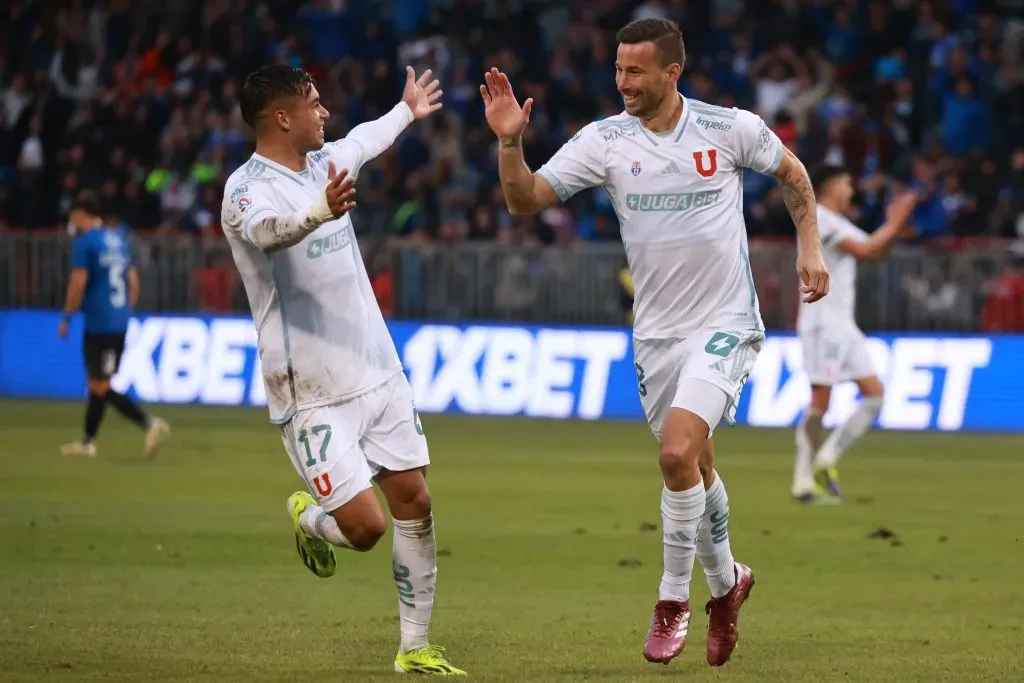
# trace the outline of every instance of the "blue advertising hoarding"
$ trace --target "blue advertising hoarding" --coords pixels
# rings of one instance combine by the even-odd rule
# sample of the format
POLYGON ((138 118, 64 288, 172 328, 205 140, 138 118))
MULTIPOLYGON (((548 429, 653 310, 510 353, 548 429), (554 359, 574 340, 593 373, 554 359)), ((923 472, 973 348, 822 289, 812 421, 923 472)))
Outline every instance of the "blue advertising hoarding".
MULTIPOLYGON (((642 419, 633 365, 630 330, 615 328, 392 322, 390 328, 422 412, 439 412, 591 419, 642 419)), ((1024 432, 1024 336, 877 335, 869 337, 869 349, 886 387, 886 400, 877 425, 883 428, 1024 432)), ((131 322, 123 362, 113 386, 146 402, 259 405, 266 403, 252 323, 247 316, 182 316, 141 316, 131 322)), ((53 311, 0 310, 0 397, 72 399, 85 395, 80 323, 77 319, 66 342, 55 335, 60 315, 53 311)), ((781 427, 795 425, 809 397, 799 343, 791 333, 770 333, 744 391, 736 416, 738 424, 781 427)), ((826 426, 842 420, 856 405, 856 388, 849 384, 836 388, 826 426)))

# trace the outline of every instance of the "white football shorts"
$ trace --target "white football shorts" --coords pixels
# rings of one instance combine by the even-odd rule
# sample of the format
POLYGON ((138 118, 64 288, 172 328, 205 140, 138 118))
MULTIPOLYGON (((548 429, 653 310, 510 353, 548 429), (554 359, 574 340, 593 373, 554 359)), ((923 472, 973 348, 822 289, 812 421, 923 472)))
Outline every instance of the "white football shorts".
POLYGON ((862 331, 854 324, 825 327, 823 326, 800 331, 799 336, 802 348, 805 370, 811 385, 830 386, 848 381, 863 379, 877 375, 877 371, 868 351, 866 338, 862 331))
POLYGON ((329 512, 339 508, 372 485, 372 480, 381 470, 404 471, 429 465, 428 448, 410 386, 404 374, 400 373, 388 381, 364 394, 340 403, 300 410, 281 430, 285 448, 296 470, 320 505, 329 512))
POLYGON ((685 339, 634 340, 635 365, 641 402, 651 430, 659 439, 671 408, 682 408, 698 415, 707 422, 710 436, 723 418, 732 425, 740 395, 763 344, 765 334, 758 330, 715 329, 699 330, 685 339))

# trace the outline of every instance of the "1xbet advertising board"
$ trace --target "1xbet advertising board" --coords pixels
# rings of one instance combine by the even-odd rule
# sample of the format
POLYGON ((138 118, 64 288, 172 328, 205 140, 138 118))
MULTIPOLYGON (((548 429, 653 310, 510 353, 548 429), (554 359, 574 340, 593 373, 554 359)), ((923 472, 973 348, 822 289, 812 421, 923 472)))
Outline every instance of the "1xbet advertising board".
MULTIPOLYGON (((628 329, 391 322, 390 327, 421 411, 589 419, 642 419, 628 329)), ((908 429, 1024 431, 1024 336, 878 336, 869 338, 870 351, 887 388, 885 406, 878 419, 881 428, 908 429)), ((147 402, 259 405, 266 403, 252 323, 247 317, 143 316, 132 321, 122 365, 113 385, 147 402)), ((0 396, 76 399, 84 395, 84 372, 80 351, 81 327, 74 326, 67 342, 56 337, 59 314, 52 311, 0 311, 0 396)), ((738 424, 781 427, 795 424, 809 397, 798 340, 791 334, 770 334, 744 391, 737 415, 738 424)), ((827 425, 845 418, 856 402, 854 385, 837 387, 827 425)))

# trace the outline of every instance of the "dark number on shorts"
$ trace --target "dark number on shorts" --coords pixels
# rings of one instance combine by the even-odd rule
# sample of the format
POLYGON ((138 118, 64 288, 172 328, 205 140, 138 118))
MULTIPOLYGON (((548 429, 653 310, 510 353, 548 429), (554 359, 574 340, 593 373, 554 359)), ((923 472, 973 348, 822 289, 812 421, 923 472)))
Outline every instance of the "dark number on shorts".
POLYGON ((419 436, 423 436, 424 432, 422 424, 418 410, 416 409, 414 404, 412 411, 413 411, 413 419, 415 430, 419 436))
POLYGON ((638 363, 634 363, 637 378, 638 388, 638 392, 641 397, 647 397, 647 388, 645 384, 645 372, 642 366, 638 363))
POLYGON ((312 467, 316 464, 310 444, 310 435, 315 436, 323 435, 320 442, 319 453, 319 462, 324 463, 327 458, 327 450, 331 437, 332 432, 330 426, 325 424, 320 424, 312 427, 310 431, 303 429, 299 432, 298 441, 302 443, 305 449, 307 467, 312 467))

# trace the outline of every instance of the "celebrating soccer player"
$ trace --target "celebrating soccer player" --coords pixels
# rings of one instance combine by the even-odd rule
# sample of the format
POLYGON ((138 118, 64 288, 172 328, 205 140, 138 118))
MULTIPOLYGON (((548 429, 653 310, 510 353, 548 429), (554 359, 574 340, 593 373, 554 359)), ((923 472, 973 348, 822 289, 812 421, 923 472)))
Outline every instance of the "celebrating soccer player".
POLYGON ((738 397, 763 343, 764 333, 749 264, 741 197, 742 173, 745 168, 778 177, 799 236, 797 268, 806 302, 817 301, 828 293, 829 280, 818 238, 813 192, 805 168, 758 116, 743 110, 723 108, 680 96, 676 86, 684 65, 684 45, 677 25, 662 19, 640 19, 619 30, 615 79, 625 105, 624 113, 585 126, 534 174, 523 160, 522 134, 529 121, 532 99, 519 106, 506 75, 492 68, 481 87, 487 122, 500 140, 499 171, 507 205, 513 214, 535 214, 587 188, 603 186, 611 196, 619 221, 635 293, 634 345, 639 393, 650 427, 660 443, 664 571, 643 655, 650 661, 667 663, 683 651, 690 615, 690 582, 695 556, 701 560, 711 592, 707 660, 712 666, 726 663, 737 644, 737 616, 755 581, 750 568, 734 561, 729 542, 729 503, 723 481, 713 468, 712 433, 722 418, 732 423, 738 397))
POLYGON ((131 398, 112 389, 109 383, 117 371, 124 348, 127 328, 140 291, 138 274, 132 263, 130 247, 124 235, 118 230, 105 224, 99 201, 93 193, 84 190, 74 199, 69 212, 70 225, 76 235, 72 245, 72 265, 62 320, 58 332, 61 338, 67 337, 71 317, 80 309, 84 319, 83 351, 88 380, 88 394, 83 439, 62 445, 61 451, 63 455, 95 457, 97 451, 95 440, 108 403, 145 432, 144 451, 151 459, 169 433, 169 425, 162 419, 148 416, 131 398))
POLYGON ((811 384, 811 402, 796 431, 796 456, 792 494, 798 501, 810 503, 839 503, 842 498, 836 466, 840 456, 870 427, 883 406, 883 388, 868 352, 865 336, 855 323, 856 260, 882 259, 900 233, 916 204, 916 196, 910 192, 902 193, 887 207, 885 223, 869 236, 847 219, 854 191, 850 174, 840 166, 824 165, 814 170, 812 180, 817 199, 817 214, 827 268, 834 278, 830 296, 818 305, 801 304, 797 327, 803 351, 805 369, 811 384), (828 409, 833 385, 852 380, 856 382, 862 397, 858 407, 822 444, 822 418, 828 409))
POLYGON ((330 577, 336 570, 335 548, 365 551, 374 547, 386 531, 386 519, 371 486, 376 481, 387 500, 394 526, 393 569, 398 592, 401 642, 393 667, 400 672, 446 675, 464 674, 447 661, 443 648, 428 643, 427 631, 432 611, 436 570, 434 525, 425 474, 430 457, 410 388, 367 276, 348 212, 354 205, 354 180, 362 166, 386 150, 410 123, 440 109, 441 91, 428 70, 418 78, 409 67, 402 101, 380 119, 354 127, 344 139, 325 144, 324 123, 328 116, 312 78, 304 70, 272 64, 250 74, 241 90, 240 105, 243 118, 257 133, 256 153, 227 180, 222 208, 222 223, 251 305, 272 423, 280 425, 285 450, 311 492, 298 491, 287 500, 300 558, 319 577, 330 577))

